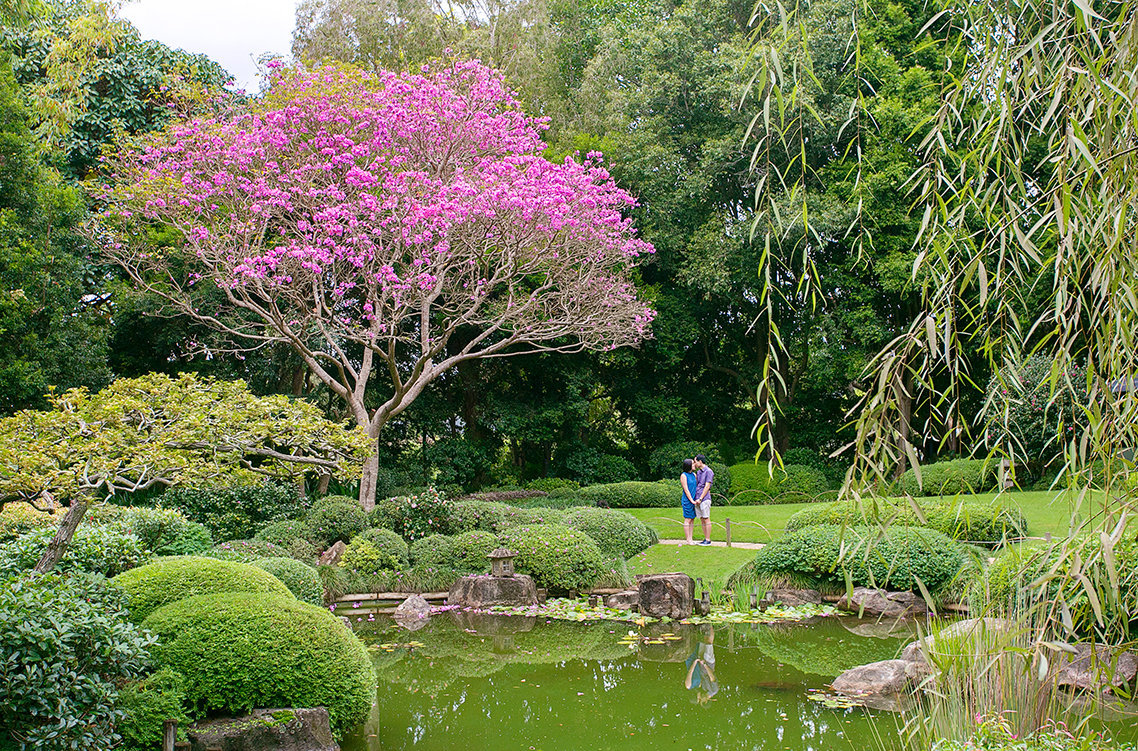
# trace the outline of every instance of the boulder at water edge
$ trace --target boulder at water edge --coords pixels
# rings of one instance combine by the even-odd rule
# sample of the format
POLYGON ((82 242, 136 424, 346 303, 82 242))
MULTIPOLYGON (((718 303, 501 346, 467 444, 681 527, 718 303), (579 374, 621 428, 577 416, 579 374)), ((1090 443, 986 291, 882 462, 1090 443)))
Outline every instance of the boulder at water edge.
POLYGON ((909 592, 893 592, 862 587, 853 588, 851 595, 843 597, 835 604, 838 609, 871 617, 883 616, 891 618, 914 616, 923 616, 927 614, 927 605, 919 595, 909 592))
POLYGON ((766 607, 777 604, 789 607, 796 607, 807 604, 822 604, 821 594, 818 590, 804 589, 777 588, 768 590, 764 597, 760 601, 760 605, 766 607))
POLYGON ((340 561, 346 549, 346 544, 342 541, 337 541, 320 555, 319 561, 319 565, 337 565, 340 561))
POLYGON ((935 634, 931 634, 918 641, 913 641, 905 647, 900 656, 902 660, 922 663, 926 662, 926 652, 936 652, 936 639, 946 639, 956 643, 961 642, 966 639, 982 653, 991 652, 1002 634, 1006 633, 1011 627, 1011 622, 1001 618, 985 617, 983 618, 972 618, 953 622, 935 634))
POLYGON ((605 606, 609 608, 632 611, 638 609, 639 603, 639 590, 627 590, 606 596, 604 600, 605 606))
POLYGON ((430 617, 431 606, 423 597, 417 594, 413 594, 405 599, 394 611, 393 616, 398 619, 424 619, 430 617))
POLYGON ((208 720, 190 726, 186 731, 192 751, 206 751, 210 749, 222 749, 226 751, 340 751, 331 734, 328 712, 323 708, 304 708, 300 709, 256 709, 244 717, 208 720))
POLYGON ((480 609, 496 605, 505 606, 529 606, 538 604, 537 590, 531 577, 526 575, 503 576, 471 575, 459 579, 451 588, 447 597, 447 605, 452 605, 480 609))
POLYGON ((852 668, 844 672, 833 681, 832 688, 841 694, 852 697, 881 696, 889 696, 899 694, 906 690, 920 678, 923 670, 917 663, 898 659, 876 662, 852 668))
POLYGON ((1138 660, 1133 653, 1119 651, 1104 645, 1076 644, 1074 654, 1063 653, 1056 659, 1059 664, 1056 676, 1056 682, 1059 686, 1095 692, 1107 691, 1111 687, 1121 687, 1131 685, 1138 674, 1138 660))
POLYGON ((684 619, 692 616, 695 587, 693 578, 683 573, 666 573, 647 576, 640 579, 638 589, 639 599, 638 603, 639 611, 642 615, 658 618, 684 619))

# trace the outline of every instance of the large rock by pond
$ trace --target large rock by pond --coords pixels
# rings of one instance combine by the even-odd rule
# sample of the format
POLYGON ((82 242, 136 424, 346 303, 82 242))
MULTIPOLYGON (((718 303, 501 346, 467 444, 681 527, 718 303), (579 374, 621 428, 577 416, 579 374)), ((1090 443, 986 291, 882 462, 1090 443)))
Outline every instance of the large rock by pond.
POLYGON ((690 617, 693 611, 695 588, 694 580, 685 573, 665 573, 646 576, 640 579, 638 588, 639 600, 638 605, 641 615, 657 618, 666 617, 679 620, 690 617))
POLYGON ((849 596, 844 596, 835 604, 838 609, 858 614, 862 616, 895 618, 926 615, 928 611, 927 605, 921 596, 910 592, 897 592, 861 587, 856 587, 849 596))
POLYGON ((936 642, 938 638, 957 642, 967 638, 976 646, 987 653, 999 642, 999 636, 1007 632, 1012 626, 1011 622, 1001 618, 985 617, 967 619, 951 623, 937 633, 926 636, 922 639, 912 642, 905 647, 900 656, 902 660, 922 663, 926 661, 926 653, 936 650, 936 642))
POLYGON ((188 727, 187 735, 192 751, 206 751, 211 748, 226 751, 340 751, 331 734, 328 712, 323 708, 306 708, 302 709, 256 709, 244 717, 207 720, 188 727))
POLYGON ((926 671, 920 665, 910 661, 895 659, 876 662, 849 669, 838 676, 832 683, 832 688, 837 692, 850 697, 860 698, 870 696, 890 696, 902 693, 917 683, 926 671))
POLYGON ((608 595, 604 599, 605 607, 630 611, 638 609, 639 603, 639 590, 627 590, 608 595))
POLYGON ((822 595, 818 590, 806 589, 774 588, 769 590, 759 602, 761 607, 767 607, 778 604, 788 607, 796 607, 807 604, 822 604, 822 595))
POLYGON ((396 609, 392 615, 397 619, 425 619, 430 616, 431 606, 420 594, 413 594, 405 599, 396 609))
POLYGON ((340 561, 346 549, 346 544, 342 541, 338 541, 321 554, 318 561, 319 565, 337 565, 340 561))
POLYGON ((526 606, 538 604, 538 594, 532 578, 526 575, 503 576, 471 575, 460 578, 451 588, 447 597, 447 605, 453 605, 480 609, 496 605, 507 606, 526 606))
POLYGON ((1075 644, 1075 654, 1063 653, 1055 660, 1059 663, 1056 674, 1056 682, 1058 686, 1086 691, 1097 692, 1107 691, 1112 687, 1130 686, 1138 675, 1138 657, 1131 653, 1117 650, 1106 645, 1075 644))

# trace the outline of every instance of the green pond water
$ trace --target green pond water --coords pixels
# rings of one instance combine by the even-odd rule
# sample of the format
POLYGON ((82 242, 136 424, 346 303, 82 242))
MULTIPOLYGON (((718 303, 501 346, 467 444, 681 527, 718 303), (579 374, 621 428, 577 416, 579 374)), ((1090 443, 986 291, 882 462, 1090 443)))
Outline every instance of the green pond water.
POLYGON ((808 698, 846 668, 893 657, 912 636, 910 627, 831 617, 800 624, 695 626, 656 624, 643 627, 613 622, 576 623, 517 617, 475 615, 454 611, 432 617, 423 628, 410 632, 385 619, 358 624, 357 632, 371 648, 379 678, 378 703, 368 724, 343 743, 344 751, 535 749, 570 751, 574 749, 785 749, 792 751, 871 748, 875 721, 879 732, 896 734, 897 723, 891 714, 827 707, 808 698), (635 645, 626 645, 630 628, 637 635, 635 645))

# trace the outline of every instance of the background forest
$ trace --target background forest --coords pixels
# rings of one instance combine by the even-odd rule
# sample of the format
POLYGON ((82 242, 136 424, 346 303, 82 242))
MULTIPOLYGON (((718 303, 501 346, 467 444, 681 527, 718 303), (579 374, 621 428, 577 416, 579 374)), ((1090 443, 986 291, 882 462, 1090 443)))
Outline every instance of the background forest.
MULTIPOLYGON (((383 430, 381 491, 418 483, 424 477, 474 490, 556 475, 587 483, 653 478, 688 442, 713 449, 729 464, 754 458, 756 417, 772 396, 781 411, 770 435, 787 462, 840 470, 831 453, 850 440, 846 414, 864 392, 865 368, 873 356, 908 327, 920 303, 919 281, 912 278, 917 219, 909 216, 906 181, 918 162, 912 143, 938 105, 936 72, 946 67, 940 40, 919 32, 930 17, 922 2, 873 0, 868 18, 845 0, 812 3, 795 31, 808 36, 813 78, 802 98, 816 116, 802 124, 804 196, 774 195, 772 200, 808 204, 814 241, 806 267, 793 235, 770 251, 752 237, 760 166, 752 165, 754 101, 748 94, 757 34, 776 34, 748 0, 459 2, 440 7, 428 0, 303 0, 298 9, 292 52, 297 62, 348 62, 366 69, 414 69, 431 59, 476 57, 503 71, 531 114, 549 118, 547 158, 600 151, 619 185, 635 196, 634 223, 657 251, 639 270, 640 293, 657 311, 650 340, 637 349, 468 361, 443 377, 383 430), (772 395, 760 388, 767 362, 775 363, 782 389, 772 395), (873 127, 847 128, 854 102, 873 127), (862 46, 853 73, 849 40, 862 46)), ((227 74, 213 62, 147 40, 100 2, 52 0, 6 17, 0 37, 0 260, 0 412, 43 407, 50 389, 101 388, 115 378, 186 371, 247 381, 256 394, 285 394, 311 401, 338 419, 343 408, 288 349, 236 354, 189 318, 166 315, 159 301, 135 291, 79 232, 93 206, 80 185, 99 180, 100 156, 195 109, 228 106, 227 74)), ((967 425, 930 427, 928 404, 902 404, 925 462, 967 450, 967 425)), ((976 355, 971 381, 985 385, 984 359, 976 355)), ((963 399, 959 414, 975 412, 983 392, 963 399)))

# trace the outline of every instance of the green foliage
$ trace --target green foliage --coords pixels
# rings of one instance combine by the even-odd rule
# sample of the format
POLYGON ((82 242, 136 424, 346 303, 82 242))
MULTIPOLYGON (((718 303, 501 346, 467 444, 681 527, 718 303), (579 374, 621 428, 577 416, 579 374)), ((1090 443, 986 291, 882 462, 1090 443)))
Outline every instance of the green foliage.
POLYGON ((549 493, 556 490, 565 489, 574 491, 579 489, 581 486, 579 482, 570 479, 557 477, 543 477, 531 480, 524 485, 527 490, 534 490, 549 493))
POLYGON ((328 547, 338 541, 347 542, 369 527, 368 514, 355 502, 326 499, 323 503, 312 508, 306 517, 309 539, 322 549, 328 547))
POLYGON ((995 544, 1007 539, 1025 537, 1028 531, 1026 518, 1018 508, 995 502, 976 502, 965 499, 927 502, 921 505, 921 516, 906 502, 876 498, 863 500, 860 504, 852 500, 841 501, 802 510, 791 516, 786 523, 786 532, 820 524, 846 525, 887 524, 928 527, 955 539, 976 543, 995 544))
POLYGON ((735 464, 730 469, 734 494, 730 501, 731 505, 743 505, 777 503, 796 503, 816 500, 828 491, 829 486, 824 473, 816 468, 799 465, 786 465, 782 468, 774 467, 773 471, 765 461, 735 464))
MULTIPOLYGON (((83 571, 112 576, 145 562, 151 556, 136 536, 109 526, 90 525, 78 528, 57 567, 64 571, 83 571)), ((23 535, 11 542, 0 545, 0 572, 12 573, 33 568, 44 552, 55 533, 54 529, 40 529, 23 535)))
MULTIPOLYGON (((488 468, 493 465, 497 452, 496 442, 478 441, 458 436, 447 436, 436 441, 427 448, 425 458, 428 464, 436 470, 435 479, 436 483, 457 485, 466 488, 474 488, 484 481, 488 468)), ((377 496, 377 504, 382 501, 377 496)))
POLYGON ((283 557, 290 557, 289 550, 265 541, 255 540, 233 540, 218 544, 213 548, 200 554, 200 556, 220 560, 247 563, 253 563, 262 558, 283 557))
POLYGON ((393 530, 409 541, 414 541, 433 534, 448 534, 454 530, 453 505, 436 488, 428 488, 415 495, 379 500, 371 515, 371 523, 375 526, 393 530))
MULTIPOLYGON (((409 546, 409 558, 413 564, 418 565, 439 567, 445 565, 451 553, 453 537, 445 535, 436 534, 417 540, 409 546)), ((488 535, 493 539, 493 535, 488 535)))
POLYGON ((187 700, 196 711, 242 714, 255 707, 327 707, 336 737, 365 720, 375 698, 376 677, 365 647, 346 626, 325 609, 304 603, 288 595, 232 593, 197 596, 179 600, 152 613, 143 625, 160 639, 152 654, 156 664, 176 670, 184 676, 187 700))
POLYGON ((110 524, 113 528, 137 536, 144 548, 160 556, 173 555, 194 554, 207 549, 213 545, 207 528, 202 525, 191 522, 181 513, 172 509, 141 507, 128 507, 114 517, 110 524))
POLYGON ((560 453, 555 460, 558 476, 570 478, 584 485, 630 481, 637 479, 638 473, 634 465, 624 457, 604 453, 591 447, 579 445, 560 453))
POLYGON ((110 581, 126 593, 127 607, 134 622, 142 622, 154 611, 166 604, 197 595, 235 592, 246 593, 263 593, 290 596, 288 587, 270 573, 254 566, 237 562, 194 557, 164 559, 120 574, 110 581))
POLYGON ((461 573, 486 573, 490 567, 488 556, 490 552, 498 547, 498 542, 496 536, 489 532, 477 530, 463 533, 451 538, 450 545, 446 558, 441 563, 441 567, 449 568, 461 573))
POLYGON ((618 556, 608 560, 603 571, 593 586, 599 588, 626 588, 632 586, 635 580, 628 568, 627 560, 618 556))
POLYGON ((409 551, 407 542, 395 532, 384 528, 373 527, 362 532, 356 539, 363 539, 369 541, 381 552, 389 555, 397 561, 397 567, 402 568, 407 566, 409 562, 409 551))
POLYGON ((914 469, 908 469, 901 478, 902 491, 912 496, 932 496, 969 494, 982 493, 993 489, 997 480, 992 462, 978 459, 956 459, 941 461, 921 467, 921 477, 919 483, 914 469))
POLYGON ((185 693, 181 675, 165 667, 141 680, 127 684, 120 692, 118 706, 126 715, 116 728, 122 738, 122 745, 117 747, 125 751, 153 751, 162 745, 164 720, 173 718, 179 724, 178 738, 185 738, 185 728, 191 720, 184 707, 185 693))
POLYGON ((348 545, 339 563, 340 566, 353 572, 358 576, 367 577, 399 569, 401 562, 390 548, 384 549, 375 543, 358 535, 348 545))
POLYGON ((269 523, 302 515, 306 507, 306 500, 292 484, 266 482, 258 485, 238 485, 216 488, 173 488, 161 496, 160 505, 178 510, 191 520, 204 524, 210 531, 215 540, 222 541, 250 538, 269 523))
POLYGON ((833 586, 845 586, 847 574, 853 585, 903 590, 919 591, 918 578, 933 595, 950 584, 965 566, 966 559, 963 547, 941 533, 924 528, 895 526, 882 530, 874 527, 818 525, 787 533, 768 544, 758 553, 754 561, 735 575, 753 577, 793 575, 833 586))
POLYGON ((289 555, 300 560, 311 560, 315 558, 317 552, 315 547, 307 538, 309 531, 308 525, 304 521, 289 519, 270 523, 262 529, 255 535, 254 539, 270 543, 289 551, 289 555))
POLYGON ((590 486, 581 489, 579 497, 591 501, 594 505, 613 508, 666 507, 679 506, 681 497, 681 490, 678 478, 674 481, 642 482, 625 482, 590 486))
POLYGON ((9 502, 0 508, 0 543, 13 540, 30 531, 57 527, 66 509, 57 509, 53 512, 41 511, 24 502, 9 502))
POLYGON ((656 541, 655 536, 643 522, 626 512, 593 507, 575 509, 566 515, 564 525, 585 532, 595 542, 602 553, 607 557, 618 557, 623 561, 652 546, 656 541))
POLYGON ((189 522, 180 529, 174 538, 157 550, 156 554, 163 556, 183 556, 200 554, 210 549, 213 545, 213 540, 209 530, 205 525, 195 522, 189 522))
POLYGON ((514 563, 518 571, 532 576, 539 587, 544 587, 554 592, 563 592, 573 589, 584 590, 592 586, 607 568, 606 558, 590 537, 581 531, 557 524, 544 524, 527 527, 516 527, 508 529, 498 537, 502 544, 518 553, 514 563))
POLYGON ((478 530, 493 532, 499 527, 504 525, 504 521, 511 508, 505 504, 479 501, 458 501, 453 504, 452 515, 454 530, 460 532, 478 530))
POLYGON ((716 446, 693 441, 680 441, 666 444, 656 449, 649 455, 648 462, 650 476, 659 480, 671 481, 679 477, 682 471, 682 463, 684 459, 693 459, 698 455, 705 455, 716 474, 717 483, 720 477, 714 465, 722 463, 722 456, 716 446))
POLYGON ((128 621, 120 591, 106 587, 101 578, 80 574, 67 575, 51 574, 11 578, 0 587, 0 706, 0 748, 39 751, 43 749, 100 749, 113 747, 118 740, 116 728, 123 716, 116 706, 119 685, 141 675, 154 638, 128 621))
POLYGON ((314 567, 305 564, 293 558, 261 558, 251 564, 272 575, 282 582, 297 599, 313 605, 323 605, 324 592, 321 580, 314 567))

